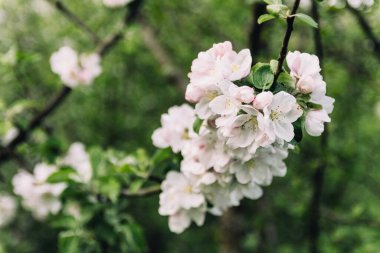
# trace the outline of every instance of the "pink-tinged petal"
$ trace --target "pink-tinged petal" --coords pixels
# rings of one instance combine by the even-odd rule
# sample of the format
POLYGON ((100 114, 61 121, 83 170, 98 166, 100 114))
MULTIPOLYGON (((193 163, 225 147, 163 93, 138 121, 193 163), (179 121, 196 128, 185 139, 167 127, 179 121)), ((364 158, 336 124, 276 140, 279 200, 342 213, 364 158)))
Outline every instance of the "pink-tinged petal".
POLYGON ((273 97, 273 93, 268 91, 269 92, 262 92, 257 95, 256 96, 253 102, 253 106, 257 109, 259 110, 263 110, 266 107, 272 103, 273 97))
POLYGON ((283 122, 277 121, 273 123, 275 134, 280 138, 286 141, 286 142, 290 142, 294 137, 294 128, 292 124, 287 122, 283 122))
POLYGON ((302 109, 298 104, 294 104, 292 110, 285 114, 285 119, 290 122, 294 122, 295 121, 303 114, 303 110, 302 109))
POLYGON ((238 110, 238 106, 236 103, 236 101, 233 101, 230 97, 223 95, 221 95, 212 100, 209 105, 212 111, 217 114, 224 115, 230 115, 236 113, 238 110))

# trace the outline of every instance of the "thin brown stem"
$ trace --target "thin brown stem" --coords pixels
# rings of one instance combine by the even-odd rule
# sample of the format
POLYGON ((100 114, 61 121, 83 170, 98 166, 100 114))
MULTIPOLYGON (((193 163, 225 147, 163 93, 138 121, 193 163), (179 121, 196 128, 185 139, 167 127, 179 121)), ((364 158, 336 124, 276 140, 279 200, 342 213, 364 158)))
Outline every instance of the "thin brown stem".
POLYGON ((372 43, 373 45, 373 49, 375 52, 375 54, 380 61, 380 39, 378 39, 369 23, 368 22, 359 10, 354 8, 347 3, 346 2, 347 8, 353 15, 357 20, 363 32, 372 43))
POLYGON ((59 0, 55 0, 53 4, 57 10, 63 14, 66 18, 89 36, 95 44, 97 44, 101 43, 101 40, 99 36, 77 16, 65 5, 59 0))
POLYGON ((293 26, 295 18, 294 14, 296 14, 300 3, 300 0, 295 0, 292 10, 290 14, 286 19, 287 24, 287 28, 283 41, 280 53, 278 57, 278 65, 275 73, 274 78, 273 84, 275 84, 278 78, 282 71, 283 64, 287 55, 288 47, 291 35, 293 30, 293 26))
POLYGON ((160 185, 154 185, 149 187, 143 188, 135 192, 131 192, 127 190, 124 190, 122 194, 126 197, 132 198, 137 197, 145 197, 155 195, 160 193, 161 191, 160 185))

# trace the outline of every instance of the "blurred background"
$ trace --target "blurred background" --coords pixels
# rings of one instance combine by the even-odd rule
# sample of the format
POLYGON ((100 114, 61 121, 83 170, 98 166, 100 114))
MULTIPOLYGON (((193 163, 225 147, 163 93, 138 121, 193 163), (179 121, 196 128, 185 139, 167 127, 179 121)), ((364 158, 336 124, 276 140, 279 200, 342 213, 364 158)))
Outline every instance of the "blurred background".
MULTIPOLYGON (((130 200, 127 210, 143 228, 149 252, 178 253, 206 252, 211 253, 279 252, 284 253, 309 252, 311 205, 317 169, 322 153, 327 152, 327 165, 325 169, 320 205, 320 252, 371 253, 380 252, 380 67, 380 2, 353 0, 348 4, 339 0, 318 2, 320 25, 324 54, 323 69, 329 95, 336 99, 329 130, 327 150, 321 151, 320 138, 305 137, 300 147, 300 152, 292 152, 287 160, 288 172, 284 178, 276 178, 271 186, 264 190, 264 197, 256 201, 245 200, 240 207, 232 210, 222 217, 208 216, 204 227, 193 226, 181 235, 170 233, 167 227, 167 218, 158 215, 158 196, 130 200)), ((250 48, 255 62, 277 58, 286 27, 284 23, 271 21, 259 26, 256 21, 259 15, 266 13, 263 1, 232 0, 144 0, 135 22, 128 24, 123 33, 123 40, 106 55, 102 62, 103 72, 90 87, 78 87, 62 104, 33 134, 27 143, 20 145, 17 150, 24 157, 9 160, 1 164, 0 173, 3 179, 0 185, 2 192, 11 189, 11 178, 19 168, 62 153, 72 142, 79 141, 90 147, 97 146, 132 152, 138 148, 145 148, 150 153, 155 152, 149 136, 160 124, 160 117, 170 106, 184 103, 184 92, 191 63, 198 53, 211 47, 213 43, 230 40, 236 49, 250 48)), ((63 45, 69 45, 81 52, 92 52, 98 47, 92 39, 55 8, 54 1, 42 0, 0 0, 0 135, 5 137, 14 126, 23 125, 63 87, 59 78, 50 71, 49 56, 63 45)), ((33 219, 28 212, 19 209, 16 219, 8 226, 0 229, 1 252, 56 252, 58 232, 33 219)), ((127 8, 109 9, 98 0, 64 0, 64 4, 105 40, 120 29, 127 8)), ((288 50, 315 53, 314 30, 297 20, 288 50)), ((300 10, 307 14, 313 13, 311 0, 302 0, 300 10)))

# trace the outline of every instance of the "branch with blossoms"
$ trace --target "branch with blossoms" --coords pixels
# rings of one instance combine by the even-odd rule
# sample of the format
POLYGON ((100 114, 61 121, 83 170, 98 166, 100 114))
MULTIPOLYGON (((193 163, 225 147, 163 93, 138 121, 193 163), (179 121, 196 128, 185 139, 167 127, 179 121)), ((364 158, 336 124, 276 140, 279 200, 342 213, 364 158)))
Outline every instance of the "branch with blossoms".
POLYGON ((297 0, 291 10, 279 0, 267 1, 269 13, 259 17, 259 23, 272 19, 286 19, 287 29, 278 61, 272 60, 267 63, 257 63, 252 67, 251 52, 247 48, 239 52, 234 51, 230 42, 214 44, 212 48, 198 54, 192 65, 185 97, 187 101, 195 104, 195 109, 186 104, 172 107, 161 119, 162 127, 156 130, 152 137, 154 145, 159 148, 171 148, 173 152, 181 154, 182 158, 179 171, 170 171, 161 186, 159 214, 169 217, 169 227, 172 232, 181 233, 194 222, 199 226, 203 224, 207 212, 216 215, 220 215, 233 206, 238 206, 244 198, 257 199, 263 195, 263 187, 270 185, 274 177, 284 177, 287 169, 284 161, 288 155, 288 150, 294 148, 301 140, 304 131, 312 136, 320 136, 324 129, 324 123, 331 121, 329 115, 332 111, 334 99, 326 95, 326 84, 323 80, 318 57, 305 53, 287 51, 295 17, 314 27, 317 23, 310 17, 301 13, 296 13, 299 4, 297 0), (282 66, 286 59, 289 72, 282 66))
MULTIPOLYGON (((61 77, 64 86, 58 94, 47 105, 47 106, 34 116, 25 128, 19 128, 13 139, 0 149, 0 163, 4 162, 11 158, 17 146, 24 142, 26 142, 31 132, 32 132, 42 124, 46 118, 52 114, 64 101, 69 95, 74 87, 82 84, 87 85, 91 84, 94 78, 98 76, 101 72, 100 61, 112 48, 116 46, 123 36, 121 31, 115 34, 107 41, 101 44, 97 50, 98 54, 82 55, 78 56, 74 50, 68 47, 63 47, 51 57, 52 70, 61 77)), ((136 0, 128 6, 129 12, 128 10, 124 18, 124 27, 136 21, 143 1, 141 0, 136 0)), ((77 24, 83 24, 78 26, 84 30, 90 30, 82 22, 59 1, 56 1, 58 10, 63 11, 72 20, 77 24)))

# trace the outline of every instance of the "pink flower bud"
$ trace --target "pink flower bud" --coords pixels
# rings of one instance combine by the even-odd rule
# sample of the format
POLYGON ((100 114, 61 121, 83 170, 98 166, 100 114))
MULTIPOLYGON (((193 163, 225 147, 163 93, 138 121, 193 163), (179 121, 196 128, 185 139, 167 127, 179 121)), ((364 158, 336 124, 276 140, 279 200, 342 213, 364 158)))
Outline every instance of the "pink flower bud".
POLYGON ((195 103, 199 102, 202 97, 204 96, 204 93, 203 89, 202 89, 197 86, 190 83, 187 87, 185 95, 185 99, 190 102, 195 103))
POLYGON ((253 105, 256 109, 261 110, 263 109, 272 103, 273 96, 272 92, 268 92, 270 91, 266 92, 263 92, 257 95, 254 100, 253 103, 253 105))
POLYGON ((253 88, 246 86, 242 86, 237 89, 236 94, 234 94, 235 98, 244 103, 250 103, 254 100, 255 96, 254 97, 254 92, 253 88))
POLYGON ((312 77, 310 76, 304 76, 298 81, 297 86, 298 89, 301 93, 306 94, 311 93, 313 90, 313 85, 314 81, 312 77))

